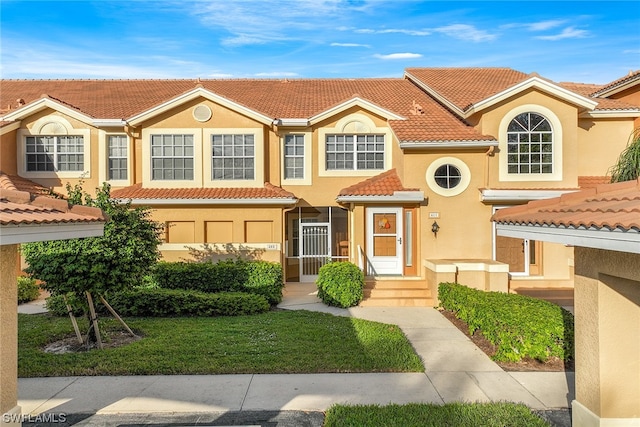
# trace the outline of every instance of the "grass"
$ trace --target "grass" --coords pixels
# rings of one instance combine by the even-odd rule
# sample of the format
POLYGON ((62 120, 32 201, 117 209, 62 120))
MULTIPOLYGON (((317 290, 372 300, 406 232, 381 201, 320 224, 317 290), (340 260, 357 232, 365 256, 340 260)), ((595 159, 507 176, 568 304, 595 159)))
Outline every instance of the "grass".
MULTIPOLYGON (((339 372, 422 372, 425 367, 398 326, 357 319, 304 311, 274 311, 254 316, 201 318, 127 318, 127 322, 134 331, 144 335, 144 339, 120 347, 65 354, 50 354, 43 351, 44 345, 74 334, 69 318, 46 315, 19 315, 18 376, 23 377, 90 375, 222 374, 251 373, 316 373, 339 372)), ((101 319, 101 331, 120 331, 120 325, 112 319, 101 319)), ((86 331, 86 322, 80 328, 86 331)))
POLYGON ((475 427, 479 426, 490 427, 549 427, 548 423, 535 415, 524 404, 504 403, 452 403, 444 405, 424 404, 390 405, 386 406, 370 405, 358 405, 354 406, 334 405, 326 413, 324 427, 375 427, 381 426, 390 427, 419 427, 475 427))

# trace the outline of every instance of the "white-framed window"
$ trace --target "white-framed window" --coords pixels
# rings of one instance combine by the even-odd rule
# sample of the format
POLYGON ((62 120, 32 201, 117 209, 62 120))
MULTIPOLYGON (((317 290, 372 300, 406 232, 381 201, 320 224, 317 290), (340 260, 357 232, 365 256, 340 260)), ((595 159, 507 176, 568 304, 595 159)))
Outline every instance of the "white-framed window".
POLYGON ((194 136, 187 134, 153 134, 151 137, 151 180, 194 180, 194 136))
POLYGON ((128 140, 126 135, 107 135, 108 175, 108 180, 128 180, 128 140))
POLYGON ((499 126, 499 181, 561 181, 563 177, 563 136, 562 123, 556 114, 548 108, 533 104, 526 104, 515 107, 504 115, 499 126))
POLYGON ((214 134, 211 136, 212 146, 212 180, 254 180, 255 176, 255 139, 253 134, 214 134))
POLYGON ((284 179, 304 179, 305 159, 305 136, 301 134, 287 134, 284 139, 284 179))
POLYGON ((325 157, 327 170, 384 170, 385 141, 385 135, 373 134, 337 135, 334 134, 326 136, 326 152, 325 157))
POLYGON ((553 131, 550 123, 543 115, 533 112, 522 112, 512 119, 507 128, 507 173, 512 174, 553 174, 553 131))
POLYGON ((454 157, 442 157, 433 161, 427 168, 425 179, 429 187, 434 193, 447 197, 455 196, 460 194, 468 188, 471 178, 471 173, 469 168, 466 163, 459 159, 454 157))
POLYGON ((84 140, 83 136, 64 135, 59 136, 51 135, 43 135, 39 136, 27 136, 25 141, 26 163, 26 172, 56 172, 60 171, 67 172, 84 171, 84 140))

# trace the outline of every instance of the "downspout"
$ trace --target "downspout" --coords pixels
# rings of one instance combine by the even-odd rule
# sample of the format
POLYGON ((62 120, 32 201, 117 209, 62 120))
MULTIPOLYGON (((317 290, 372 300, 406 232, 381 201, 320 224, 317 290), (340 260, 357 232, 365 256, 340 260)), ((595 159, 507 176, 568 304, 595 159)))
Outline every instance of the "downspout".
POLYGON ((355 253, 356 249, 355 238, 355 221, 354 216, 355 203, 351 202, 349 205, 350 215, 350 246, 349 244, 350 250, 350 261, 356 260, 356 255, 358 256, 360 255, 355 253))
POLYGON ((489 157, 493 157, 495 154, 495 146, 490 146, 486 153, 484 154, 486 155, 485 162, 485 177, 484 188, 489 188, 489 182, 490 166, 489 157))

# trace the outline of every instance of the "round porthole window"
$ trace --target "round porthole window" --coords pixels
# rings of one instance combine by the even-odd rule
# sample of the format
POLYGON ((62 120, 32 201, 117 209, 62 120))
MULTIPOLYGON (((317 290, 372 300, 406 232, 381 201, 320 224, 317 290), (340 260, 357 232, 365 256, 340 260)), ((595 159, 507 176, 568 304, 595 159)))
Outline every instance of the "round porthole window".
POLYGON ((461 178, 461 173, 459 169, 455 166, 451 164, 446 164, 437 168, 434 174, 434 178, 437 185, 445 189, 451 189, 455 187, 460 184, 461 178))
POLYGON ((427 169, 426 174, 426 181, 430 189, 437 194, 448 197, 457 195, 463 192, 468 186, 470 182, 470 171, 468 167, 464 162, 457 158, 451 157, 442 157, 432 162, 427 169))

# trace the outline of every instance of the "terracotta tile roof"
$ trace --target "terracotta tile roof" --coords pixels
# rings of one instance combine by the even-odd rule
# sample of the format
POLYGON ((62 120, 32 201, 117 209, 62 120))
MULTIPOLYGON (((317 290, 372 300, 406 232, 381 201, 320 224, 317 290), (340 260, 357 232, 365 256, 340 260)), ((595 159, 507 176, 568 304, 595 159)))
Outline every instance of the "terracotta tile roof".
POLYGON ((525 73, 508 68, 408 68, 406 72, 418 79, 464 112, 474 104, 506 89, 531 77, 525 73))
POLYGON ((612 184, 605 184, 589 189, 578 192, 565 194, 561 197, 530 202, 525 205, 499 210, 491 219, 497 223, 515 225, 543 225, 558 228, 570 228, 619 229, 625 231, 633 230, 640 231, 640 179, 637 180, 612 184))
POLYGON ((390 123, 399 141, 487 140, 472 128, 456 118, 407 79, 311 79, 289 80, 78 80, 3 80, 0 95, 0 107, 11 106, 12 111, 19 107, 17 100, 23 100, 27 105, 42 98, 44 93, 49 98, 58 100, 92 118, 105 119, 128 119, 198 87, 202 88, 271 118, 311 118, 333 107, 358 97, 407 119, 390 123), (414 102, 422 107, 422 113, 415 114, 414 102))
POLYGON ((598 186, 603 184, 607 184, 611 182, 611 177, 607 176, 578 176, 578 185, 581 189, 585 189, 594 188, 598 186))
POLYGON ((32 181, 16 175, 8 175, 0 171, 0 188, 10 190, 24 191, 34 195, 40 195, 53 196, 61 199, 61 196, 50 189, 32 181))
POLYGON ((589 98, 597 102, 596 110, 640 110, 640 106, 632 104, 628 102, 614 99, 595 97, 594 94, 602 88, 602 85, 588 84, 583 83, 561 82, 559 86, 576 93, 589 98))
POLYGON ((256 188, 144 188, 140 183, 131 186, 111 191, 111 197, 119 199, 209 199, 227 200, 256 199, 296 199, 295 195, 279 187, 275 186, 270 183, 265 183, 264 187, 256 188))
POLYGON ((419 191, 419 189, 411 188, 404 188, 395 168, 390 170, 343 189, 339 191, 339 196, 393 196, 395 191, 419 191))
POLYGON ((593 96, 599 96, 603 93, 605 93, 609 91, 632 81, 636 80, 640 81, 640 70, 636 70, 634 71, 630 71, 627 75, 616 80, 606 85, 603 85, 595 91, 590 94, 593 96))
POLYGON ((18 225, 74 223, 88 223, 103 222, 107 219, 104 213, 98 208, 68 204, 67 201, 44 196, 33 196, 27 192, 0 188, 0 226, 18 225))

